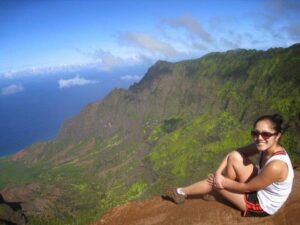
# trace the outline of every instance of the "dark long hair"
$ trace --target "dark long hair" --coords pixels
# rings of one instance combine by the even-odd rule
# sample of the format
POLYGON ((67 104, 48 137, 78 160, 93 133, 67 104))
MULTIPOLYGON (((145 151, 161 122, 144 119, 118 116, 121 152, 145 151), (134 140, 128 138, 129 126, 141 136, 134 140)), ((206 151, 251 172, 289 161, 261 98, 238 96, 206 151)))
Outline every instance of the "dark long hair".
POLYGON ((283 119, 281 115, 277 114, 272 114, 274 115, 264 115, 260 117, 254 122, 253 127, 255 127, 258 122, 263 120, 267 120, 271 122, 273 126, 273 128, 277 133, 281 133, 283 129, 282 127, 283 123, 283 119))

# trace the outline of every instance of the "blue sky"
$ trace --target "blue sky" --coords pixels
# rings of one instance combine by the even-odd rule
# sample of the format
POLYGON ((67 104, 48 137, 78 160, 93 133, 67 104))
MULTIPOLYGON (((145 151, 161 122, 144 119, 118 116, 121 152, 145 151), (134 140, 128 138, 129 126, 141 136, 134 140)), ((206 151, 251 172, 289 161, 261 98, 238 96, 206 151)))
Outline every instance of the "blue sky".
POLYGON ((273 47, 286 47, 300 41, 300 1, 280 0, 253 0, 249 1, 239 0, 214 0, 204 1, 180 0, 176 1, 164 0, 126 0, 32 0, 0 0, 0 77, 10 78, 24 74, 30 74, 81 68, 95 68, 105 71, 111 71, 128 66, 150 65, 159 59, 173 61, 199 57, 212 51, 224 51, 237 48, 256 49, 267 49, 273 47))

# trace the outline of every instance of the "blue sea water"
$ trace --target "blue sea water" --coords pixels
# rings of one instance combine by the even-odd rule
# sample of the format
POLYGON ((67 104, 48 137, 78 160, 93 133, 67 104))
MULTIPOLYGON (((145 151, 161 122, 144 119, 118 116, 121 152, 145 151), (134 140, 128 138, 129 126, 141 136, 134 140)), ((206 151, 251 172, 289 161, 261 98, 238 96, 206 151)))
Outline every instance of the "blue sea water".
POLYGON ((134 82, 131 80, 123 80, 119 78, 123 75, 127 75, 131 73, 140 74, 144 74, 144 68, 141 68, 133 70, 121 71, 114 73, 108 73, 100 72, 95 70, 74 72, 70 73, 60 73, 54 74, 29 76, 17 79, 0 79, 0 90, 5 87, 12 84, 22 85, 25 89, 21 92, 9 95, 0 95, 0 156, 7 156, 25 148, 36 142, 54 139, 56 136, 64 120, 65 119, 77 115, 83 107, 89 103, 102 99, 106 95, 114 88, 127 88, 134 82), (77 86, 66 88, 59 88, 58 80, 63 79, 70 79, 75 77, 77 74, 82 78, 92 80, 97 80, 97 83, 81 86, 77 86))

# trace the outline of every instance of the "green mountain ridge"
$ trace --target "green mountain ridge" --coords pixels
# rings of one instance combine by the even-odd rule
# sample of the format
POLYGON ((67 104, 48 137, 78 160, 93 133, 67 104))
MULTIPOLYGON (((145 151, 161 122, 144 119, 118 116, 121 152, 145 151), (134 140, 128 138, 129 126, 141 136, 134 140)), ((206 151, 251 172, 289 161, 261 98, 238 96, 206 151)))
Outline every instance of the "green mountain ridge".
POLYGON ((160 60, 150 68, 140 82, 133 85, 127 90, 119 89, 114 90, 102 100, 88 105, 75 117, 65 121, 56 140, 35 144, 25 150, 25 154, 14 161, 9 158, 0 158, 0 188, 5 201, 22 202, 25 213, 32 225, 46 222, 53 224, 86 224, 99 218, 107 209, 130 200, 158 195, 165 185, 183 185, 204 177, 216 167, 222 157, 231 149, 247 144, 251 141, 249 133, 253 122, 259 115, 269 113, 282 113, 286 122, 285 133, 281 141, 294 161, 299 161, 300 145, 299 135, 300 131, 300 43, 287 48, 276 48, 263 51, 239 49, 220 53, 211 53, 197 59, 172 63, 160 60), (32 190, 30 183, 40 187, 32 190))

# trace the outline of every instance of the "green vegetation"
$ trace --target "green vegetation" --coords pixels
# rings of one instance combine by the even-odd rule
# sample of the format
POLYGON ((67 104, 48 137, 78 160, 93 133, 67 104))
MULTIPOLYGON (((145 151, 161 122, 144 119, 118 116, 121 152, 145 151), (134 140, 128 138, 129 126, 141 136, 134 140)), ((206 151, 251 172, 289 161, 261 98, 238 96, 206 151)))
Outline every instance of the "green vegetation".
MULTIPOLYGON (((210 172, 213 170, 219 161, 213 160, 222 157, 227 152, 237 147, 249 143, 249 137, 230 113, 224 111, 218 118, 212 117, 209 114, 198 116, 182 127, 170 133, 166 133, 158 139, 154 140, 153 147, 150 152, 149 157, 154 169, 159 176, 160 180, 158 182, 166 180, 177 185, 181 185, 195 179, 203 178, 210 172)), ((157 132, 155 128, 153 132, 157 132)))
POLYGON ((216 168, 221 159, 231 150, 249 143, 251 139, 249 134, 254 120, 260 115, 270 113, 281 113, 286 121, 285 132, 281 141, 294 162, 300 159, 300 65, 300 44, 284 49, 272 49, 267 51, 245 50, 238 50, 221 53, 211 53, 199 59, 173 63, 160 61, 151 67, 141 82, 132 86, 129 90, 115 90, 102 101, 88 106, 79 116, 70 120, 64 125, 59 137, 53 141, 36 144, 29 148, 27 156, 17 161, 7 159, 0 159, 0 189, 15 187, 22 188, 31 183, 40 184, 38 191, 30 190, 27 201, 41 202, 46 201, 50 206, 43 211, 36 207, 29 218, 32 224, 87 224, 100 218, 103 213, 110 208, 129 201, 160 194, 165 185, 184 185, 205 177, 216 168))
POLYGON ((104 197, 101 201, 101 207, 105 209, 111 208, 117 204, 121 204, 127 202, 127 201, 136 199, 141 196, 144 191, 145 191, 147 187, 146 183, 140 180, 139 180, 134 183, 128 187, 127 187, 123 184, 118 184, 120 185, 114 187, 106 192, 104 197))

